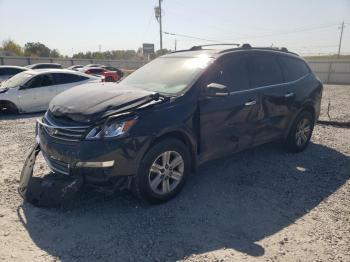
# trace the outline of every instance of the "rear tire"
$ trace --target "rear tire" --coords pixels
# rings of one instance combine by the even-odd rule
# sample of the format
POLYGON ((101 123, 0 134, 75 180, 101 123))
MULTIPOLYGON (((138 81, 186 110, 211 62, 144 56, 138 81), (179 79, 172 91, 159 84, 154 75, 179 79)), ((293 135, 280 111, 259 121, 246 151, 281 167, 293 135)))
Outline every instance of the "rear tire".
POLYGON ((315 123, 313 115, 308 111, 302 111, 296 118, 293 124, 285 141, 286 151, 294 153, 298 153, 304 151, 308 145, 310 141, 315 123))
POLYGON ((177 195, 181 190, 190 171, 190 156, 189 151, 185 144, 178 140, 170 138, 170 139, 163 140, 151 147, 151 148, 145 155, 139 167, 138 174, 133 178, 132 187, 133 193, 140 199, 151 204, 155 204, 167 201, 177 195))

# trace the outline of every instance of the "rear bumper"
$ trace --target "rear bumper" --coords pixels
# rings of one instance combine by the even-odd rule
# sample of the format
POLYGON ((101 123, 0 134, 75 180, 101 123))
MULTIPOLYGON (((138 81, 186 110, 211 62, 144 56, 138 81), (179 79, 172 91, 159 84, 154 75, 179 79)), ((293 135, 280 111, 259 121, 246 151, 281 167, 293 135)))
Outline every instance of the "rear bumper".
POLYGON ((39 125, 37 131, 37 141, 40 145, 41 150, 49 166, 54 172, 66 175, 77 173, 81 174, 87 183, 98 184, 108 184, 118 177, 125 176, 130 176, 136 174, 141 160, 150 143, 150 137, 128 137, 113 139, 91 140, 84 140, 73 142, 61 141, 51 136, 39 125))

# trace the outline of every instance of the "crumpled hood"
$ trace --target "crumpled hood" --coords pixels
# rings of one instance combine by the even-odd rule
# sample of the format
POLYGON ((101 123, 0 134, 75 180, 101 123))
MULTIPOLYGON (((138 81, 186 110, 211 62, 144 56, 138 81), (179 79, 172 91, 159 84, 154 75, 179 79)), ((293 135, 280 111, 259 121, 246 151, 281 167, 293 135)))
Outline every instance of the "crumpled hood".
POLYGON ((89 83, 72 88, 58 95, 50 102, 49 109, 52 114, 57 117, 64 116, 78 122, 88 123, 96 121, 102 118, 109 111, 119 110, 122 111, 146 103, 153 100, 152 96, 154 92, 131 88, 120 84, 110 83, 89 83))

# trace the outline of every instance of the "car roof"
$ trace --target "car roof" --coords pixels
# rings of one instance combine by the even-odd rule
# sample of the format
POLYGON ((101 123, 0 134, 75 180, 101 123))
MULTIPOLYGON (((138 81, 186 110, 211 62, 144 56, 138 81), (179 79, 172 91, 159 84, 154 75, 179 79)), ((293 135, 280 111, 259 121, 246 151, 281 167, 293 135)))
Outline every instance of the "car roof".
POLYGON ((28 70, 28 68, 20 66, 5 65, 1 65, 0 68, 13 68, 25 70, 28 70))
POLYGON ((104 69, 106 68, 101 67, 88 67, 87 70, 94 69, 106 70, 104 69))
POLYGON ((61 66, 61 64, 57 63, 37 63, 28 65, 29 66, 44 65, 56 65, 61 66))
POLYGON ((30 69, 25 72, 34 75, 49 73, 63 73, 79 75, 86 77, 92 78, 91 75, 88 75, 84 73, 77 71, 75 71, 67 69, 30 69))

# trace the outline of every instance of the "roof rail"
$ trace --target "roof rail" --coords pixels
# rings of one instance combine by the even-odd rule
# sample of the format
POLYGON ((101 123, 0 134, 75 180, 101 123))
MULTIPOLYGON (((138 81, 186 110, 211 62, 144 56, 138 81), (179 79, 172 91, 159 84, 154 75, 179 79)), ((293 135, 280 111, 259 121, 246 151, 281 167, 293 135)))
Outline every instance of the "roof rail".
POLYGON ((189 49, 190 50, 192 51, 201 50, 204 48, 202 47, 218 46, 238 46, 236 47, 240 46, 240 44, 234 43, 224 43, 220 44, 214 44, 200 45, 194 46, 189 49))
POLYGON ((247 43, 243 43, 245 44, 242 44, 241 48, 244 49, 249 49, 253 47, 249 44, 247 43))
POLYGON ((267 50, 283 52, 293 54, 298 56, 299 55, 295 53, 290 51, 285 47, 280 47, 282 48, 276 47, 252 47, 249 43, 245 43, 241 45, 240 44, 232 43, 224 43, 222 44, 214 44, 200 45, 192 46, 190 49, 186 50, 180 50, 172 52, 173 53, 181 52, 192 51, 204 50, 203 47, 218 46, 235 46, 235 48, 232 48, 224 49, 218 52, 219 53, 225 53, 237 50, 247 49, 260 50, 267 50))
POLYGON ((249 44, 243 44, 243 45, 237 48, 227 49, 221 51, 218 53, 224 53, 237 50, 244 49, 262 50, 267 50, 283 52, 292 54, 297 55, 299 55, 295 53, 290 51, 285 47, 280 47, 282 48, 276 47, 253 47, 249 44))

